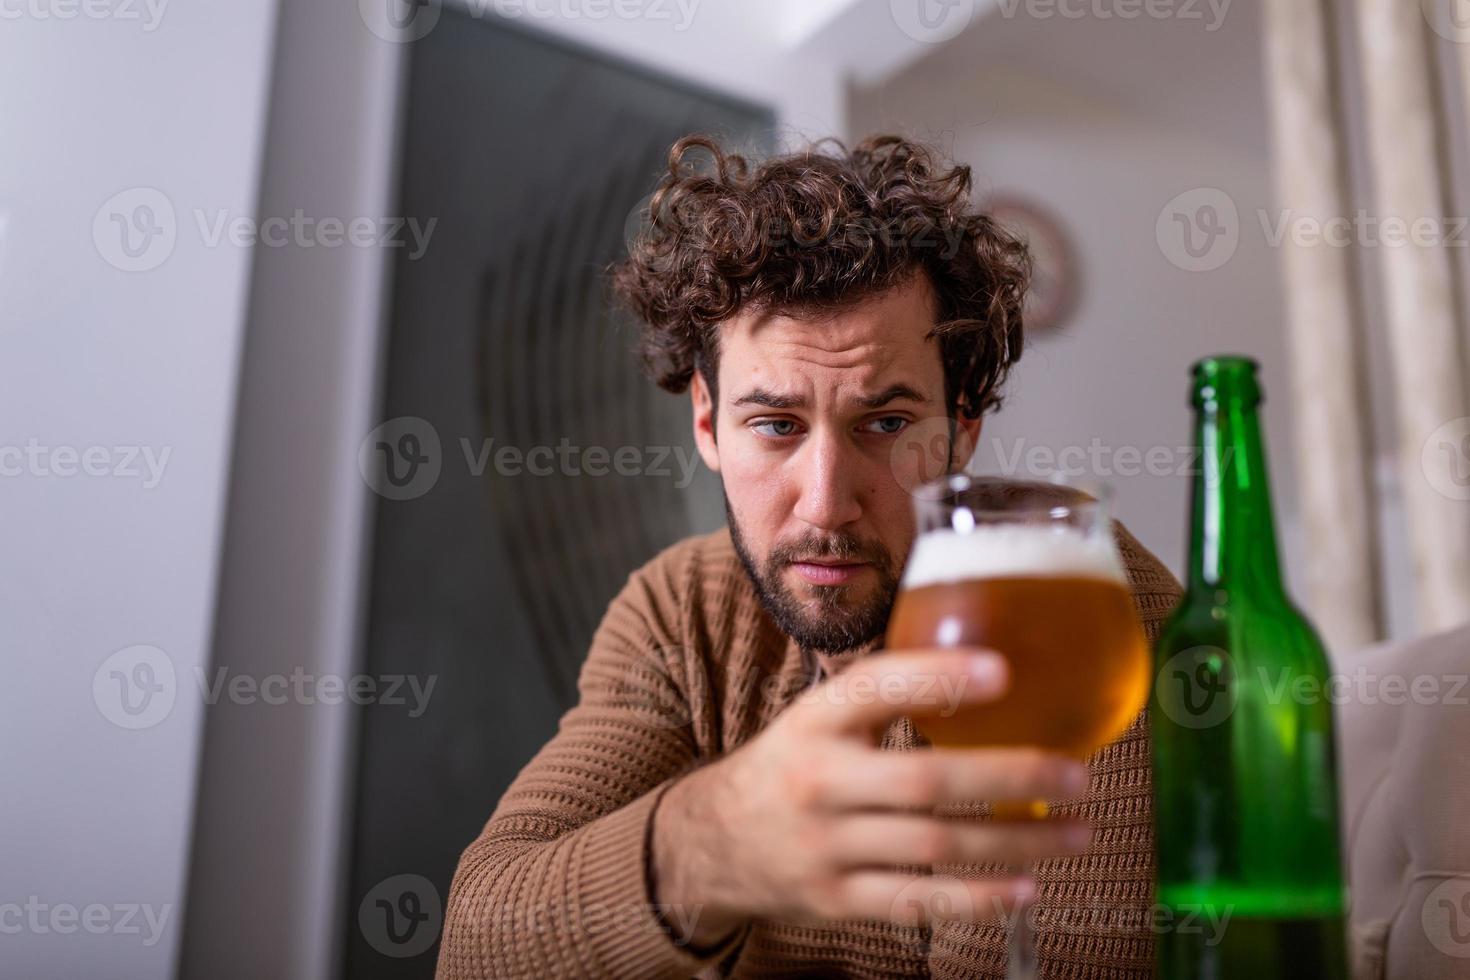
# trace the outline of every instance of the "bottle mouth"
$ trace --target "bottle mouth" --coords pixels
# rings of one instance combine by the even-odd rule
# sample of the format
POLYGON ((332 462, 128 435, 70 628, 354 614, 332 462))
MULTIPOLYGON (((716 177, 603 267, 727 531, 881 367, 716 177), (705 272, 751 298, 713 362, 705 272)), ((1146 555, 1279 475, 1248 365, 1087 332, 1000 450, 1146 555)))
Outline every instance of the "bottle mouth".
POLYGON ((1259 362, 1254 358, 1244 355, 1214 355, 1197 360, 1192 367, 1193 376, 1197 379, 1231 376, 1254 376, 1259 368, 1259 362))
POLYGON ((1195 408, 1215 408, 1224 397, 1250 407, 1261 403, 1262 395, 1257 379, 1259 364, 1254 358, 1243 355, 1216 355, 1200 359, 1192 366, 1192 402, 1195 408))

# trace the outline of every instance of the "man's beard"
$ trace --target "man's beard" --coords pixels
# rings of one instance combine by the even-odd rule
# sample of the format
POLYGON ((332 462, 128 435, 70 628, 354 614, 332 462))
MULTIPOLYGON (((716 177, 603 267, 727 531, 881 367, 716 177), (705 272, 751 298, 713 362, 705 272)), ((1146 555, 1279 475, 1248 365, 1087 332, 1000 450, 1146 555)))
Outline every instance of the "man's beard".
POLYGON ((898 589, 898 572, 890 555, 879 543, 841 532, 824 534, 814 531, 796 541, 776 545, 763 563, 758 564, 748 549, 726 497, 725 507, 733 545, 756 590, 760 603, 782 632, 794 639, 800 647, 819 652, 836 653, 862 646, 884 634, 898 589), (814 612, 787 587, 782 575, 794 561, 812 559, 867 562, 878 575, 878 586, 870 597, 859 602, 853 595, 854 585, 809 585, 817 606, 814 612))

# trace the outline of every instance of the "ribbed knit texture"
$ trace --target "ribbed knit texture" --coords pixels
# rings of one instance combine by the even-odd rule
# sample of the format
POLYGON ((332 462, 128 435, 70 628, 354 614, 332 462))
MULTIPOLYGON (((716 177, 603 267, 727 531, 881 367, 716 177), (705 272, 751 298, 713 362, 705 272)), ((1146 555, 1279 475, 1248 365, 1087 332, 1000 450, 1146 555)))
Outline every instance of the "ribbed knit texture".
MULTIPOLYGON (((682 922, 661 916, 650 896, 649 829, 662 791, 682 774, 750 740, 813 679, 813 663, 766 617, 725 530, 677 543, 635 573, 604 616, 579 679, 580 702, 562 718, 558 733, 517 776, 480 835, 463 854, 449 895, 438 967, 439 980, 491 977, 684 978, 693 976, 1004 977, 1005 925, 906 928, 877 922, 845 922, 829 928, 795 927, 758 920, 711 954, 697 958, 675 941, 682 922)), ((1086 799, 1057 810, 1092 822, 1095 839, 1086 854, 1038 863, 1037 942, 1042 976, 1051 980, 1147 977, 1152 973, 1153 936, 1149 930, 1153 869, 1149 752, 1146 724, 1141 716, 1125 736, 1090 759, 1093 784, 1086 799)), ((1141 619, 1152 642, 1180 592, 1174 578, 1119 525, 1116 534, 1141 619)), ((893 751, 921 747, 924 743, 905 719, 890 728, 882 744, 893 751)), ((1000 873, 996 866, 937 867, 939 873, 970 876, 1000 873)), ((820 658, 826 673, 838 672, 859 654, 820 658)), ((982 817, 979 805, 950 812, 982 817)))

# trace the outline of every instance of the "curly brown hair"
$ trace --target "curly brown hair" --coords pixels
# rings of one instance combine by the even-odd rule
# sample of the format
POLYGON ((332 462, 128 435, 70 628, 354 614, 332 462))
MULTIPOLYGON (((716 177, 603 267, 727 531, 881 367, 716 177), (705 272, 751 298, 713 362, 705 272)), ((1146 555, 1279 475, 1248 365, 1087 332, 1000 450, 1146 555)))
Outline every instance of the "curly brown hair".
POLYGON ((895 135, 870 136, 850 149, 833 138, 755 166, 706 135, 681 138, 670 150, 667 169, 652 197, 643 231, 629 246, 629 256, 611 269, 614 296, 642 321, 638 353, 649 376, 669 392, 685 392, 696 369, 715 392, 719 323, 747 309, 802 316, 839 310, 901 284, 920 272, 927 274, 937 300, 936 327, 950 411, 974 419, 998 406, 1005 377, 1023 350, 1022 306, 1031 271, 1027 245, 987 216, 970 209, 971 172, 968 166, 945 167, 930 147, 895 135), (712 166, 698 167, 689 157, 697 148, 708 152, 712 166))

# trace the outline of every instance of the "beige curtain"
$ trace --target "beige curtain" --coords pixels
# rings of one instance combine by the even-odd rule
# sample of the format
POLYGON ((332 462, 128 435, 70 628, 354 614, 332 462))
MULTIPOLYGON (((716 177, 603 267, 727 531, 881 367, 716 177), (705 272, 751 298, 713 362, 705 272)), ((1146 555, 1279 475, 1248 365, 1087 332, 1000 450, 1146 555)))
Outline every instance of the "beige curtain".
MULTIPOLYGON (((1294 244, 1288 235, 1282 246, 1301 511, 1305 533, 1306 604, 1331 648, 1345 651, 1373 642, 1379 635, 1376 565, 1373 540, 1374 512, 1369 483, 1359 385, 1360 359, 1351 250, 1294 244)), ((1298 215, 1324 221, 1349 213, 1343 141, 1335 113, 1331 49, 1323 0, 1264 0, 1265 48, 1278 203, 1298 215)))
POLYGON ((1439 631, 1470 620, 1470 506, 1456 491, 1451 472, 1462 442, 1453 438, 1439 451, 1445 435, 1470 416, 1454 292, 1452 262, 1443 238, 1449 227, 1442 208, 1447 198, 1425 10, 1421 3, 1404 0, 1355 0, 1375 215, 1382 223, 1383 244, 1372 251, 1383 276, 1386 297, 1384 329, 1390 345, 1397 421, 1397 456, 1412 559, 1419 631, 1439 631), (1388 243, 1388 220, 1397 219, 1424 230, 1396 246, 1388 243))

